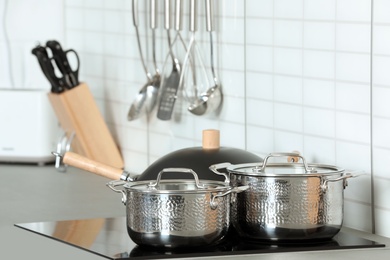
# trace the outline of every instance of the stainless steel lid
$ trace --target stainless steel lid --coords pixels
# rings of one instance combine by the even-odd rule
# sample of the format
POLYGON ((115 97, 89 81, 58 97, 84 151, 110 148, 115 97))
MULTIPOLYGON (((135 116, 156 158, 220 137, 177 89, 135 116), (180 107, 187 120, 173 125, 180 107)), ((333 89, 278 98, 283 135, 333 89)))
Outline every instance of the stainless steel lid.
POLYGON ((253 176, 285 177, 297 177, 320 176, 327 176, 340 175, 344 173, 344 169, 342 169, 332 165, 318 164, 307 164, 305 158, 299 154, 293 153, 272 153, 265 158, 263 162, 258 163, 254 163, 231 165, 225 168, 231 173, 242 175, 253 176), (268 160, 273 157, 292 157, 301 159, 296 162, 286 163, 269 163, 268 160))
POLYGON ((124 187, 132 191, 141 192, 164 194, 172 194, 195 193, 223 192, 232 189, 228 181, 224 182, 217 181, 205 180, 200 181, 197 174, 191 169, 183 168, 166 168, 159 172, 156 181, 144 181, 130 182, 125 184, 124 187), (169 172, 175 172, 190 173, 194 176, 194 180, 183 179, 179 179, 175 180, 173 179, 161 180, 162 174, 169 172))

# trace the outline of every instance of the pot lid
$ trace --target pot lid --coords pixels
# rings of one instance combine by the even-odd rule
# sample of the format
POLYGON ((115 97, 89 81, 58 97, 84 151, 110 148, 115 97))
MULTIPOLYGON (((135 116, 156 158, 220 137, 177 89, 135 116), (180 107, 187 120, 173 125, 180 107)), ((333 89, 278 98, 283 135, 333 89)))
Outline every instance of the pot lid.
POLYGON ((173 193, 177 194, 188 193, 197 193, 216 192, 220 192, 225 191, 231 188, 228 181, 223 182, 219 181, 204 180, 200 181, 197 174, 192 169, 184 168, 166 168, 159 172, 156 181, 139 181, 126 183, 124 187, 129 190, 141 192, 158 193, 173 193), (171 172, 192 173, 194 180, 184 179, 171 179, 161 180, 162 174, 166 173, 171 172))
POLYGON ((233 165, 228 166, 227 169, 230 172, 236 174, 254 176, 262 176, 285 177, 291 177, 314 176, 322 176, 327 175, 342 174, 345 170, 335 166, 322 164, 307 164, 305 158, 299 154, 293 153, 272 153, 265 158, 263 162, 257 163, 252 163, 233 165), (301 159, 296 162, 286 163, 269 163, 268 160, 273 157, 286 157, 291 156, 301 159))
MULTIPOLYGON (((220 146, 220 134, 219 130, 211 129, 207 129, 202 131, 202 146, 196 147, 188 147, 174 151, 165 155, 154 162, 137 177, 137 181, 152 180, 156 180, 157 175, 163 168, 189 168, 195 171, 198 175, 200 179, 205 180, 225 181, 225 178, 221 175, 214 174, 209 170, 209 166, 213 164, 227 162, 234 164, 257 162, 263 161, 262 158, 248 151, 236 148, 220 146)), ((193 179, 193 176, 180 173, 168 173, 163 177, 166 179, 193 179)))

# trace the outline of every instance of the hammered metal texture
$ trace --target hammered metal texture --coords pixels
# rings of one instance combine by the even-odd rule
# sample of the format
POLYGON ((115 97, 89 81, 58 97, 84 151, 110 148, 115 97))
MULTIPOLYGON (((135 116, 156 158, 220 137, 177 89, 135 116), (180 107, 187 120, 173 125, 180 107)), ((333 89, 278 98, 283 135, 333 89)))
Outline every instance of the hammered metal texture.
POLYGON ((181 195, 161 194, 152 194, 128 191, 127 194, 127 224, 129 229, 135 232, 142 233, 157 233, 172 234, 176 236, 201 236, 214 233, 220 233, 228 227, 230 219, 229 213, 230 209, 230 195, 218 198, 218 205, 216 209, 211 209, 210 205, 211 197, 211 193, 201 194, 185 194, 181 195))
POLYGON ((249 189, 237 195, 237 199, 232 208, 232 221, 237 230, 245 236, 270 238, 274 239, 289 238, 297 238, 291 233, 304 233, 304 237, 311 238, 321 236, 332 236, 337 233, 341 227, 343 218, 343 181, 329 182, 325 193, 321 188, 321 179, 318 177, 302 177, 298 178, 257 177, 243 176, 232 175, 231 179, 234 186, 248 185, 249 189), (309 232, 316 233, 309 236, 306 234, 309 232))

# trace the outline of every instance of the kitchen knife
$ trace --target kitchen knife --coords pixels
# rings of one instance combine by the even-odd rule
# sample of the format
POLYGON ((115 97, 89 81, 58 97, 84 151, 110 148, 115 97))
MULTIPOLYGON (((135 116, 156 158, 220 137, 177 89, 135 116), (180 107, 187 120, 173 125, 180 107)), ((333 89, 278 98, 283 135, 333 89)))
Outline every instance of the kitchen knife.
POLYGON ((51 85, 51 92, 54 93, 60 93, 64 91, 65 87, 65 82, 64 78, 60 78, 55 75, 55 71, 47 52, 45 47, 38 45, 32 50, 32 54, 36 56, 40 65, 41 68, 44 74, 49 81, 51 85))
POLYGON ((53 40, 46 42, 46 46, 52 51, 53 57, 59 69, 64 76, 67 88, 70 89, 78 85, 79 85, 78 76, 79 67, 80 63, 79 58, 76 52, 72 49, 65 51, 62 48, 59 42, 54 40, 53 40), (67 55, 69 52, 73 52, 76 56, 77 60, 77 68, 76 70, 72 70, 68 60, 67 55))

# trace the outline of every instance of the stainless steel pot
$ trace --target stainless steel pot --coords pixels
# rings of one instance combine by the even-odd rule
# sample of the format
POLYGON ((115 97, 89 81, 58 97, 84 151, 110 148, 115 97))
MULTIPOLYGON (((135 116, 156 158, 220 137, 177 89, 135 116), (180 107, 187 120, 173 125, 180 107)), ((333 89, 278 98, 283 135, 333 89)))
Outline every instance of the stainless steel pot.
POLYGON ((244 186, 232 188, 229 184, 229 178, 225 182, 213 181, 199 181, 197 174, 192 169, 180 168, 169 168, 161 171, 158 175, 156 181, 139 181, 135 182, 111 181, 107 185, 114 191, 122 194, 122 202, 126 205, 127 225, 128 234, 133 241, 139 245, 170 248, 203 246, 215 244, 224 238, 227 233, 230 222, 230 206, 232 195, 249 188, 244 186), (191 173, 194 180, 183 179, 175 180, 161 180, 162 174, 167 172, 191 173), (117 189, 116 186, 123 186, 124 189, 117 189))
MULTIPOLYGON (((227 233, 230 222, 230 203, 235 200, 236 194, 245 190, 248 186, 231 187, 229 176, 225 175, 225 181, 205 180, 199 180, 198 176, 192 169, 184 168, 167 168, 160 171, 153 181, 149 180, 139 181, 134 178, 127 172, 120 169, 103 164, 71 152, 66 152, 63 158, 64 163, 114 180, 106 184, 114 191, 122 194, 122 202, 126 205, 127 225, 128 232, 133 241, 139 245, 168 248, 178 248, 203 246, 215 244, 224 238, 227 233), (187 177, 186 173, 192 173, 192 180, 182 178, 161 180, 162 174, 178 173, 187 177), (123 185, 123 189, 115 188, 123 185)), ((57 156, 61 154, 53 153, 57 156)))
POLYGON ((343 221, 343 191, 347 184, 347 179, 354 176, 335 166, 318 164, 307 164, 303 156, 293 153, 278 153, 267 156, 262 163, 255 163, 234 165, 227 163, 212 165, 209 169, 218 174, 225 174, 219 169, 228 169, 232 186, 250 186, 247 190, 238 195, 231 209, 232 224, 241 236, 249 239, 279 241, 301 241, 317 239, 330 239, 339 232, 343 221), (273 157, 281 157, 284 156, 299 157, 303 163, 269 163, 268 160, 273 157))

